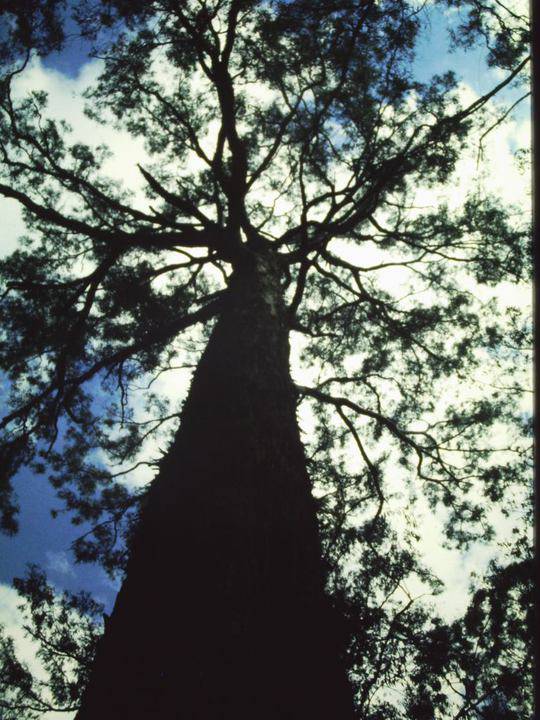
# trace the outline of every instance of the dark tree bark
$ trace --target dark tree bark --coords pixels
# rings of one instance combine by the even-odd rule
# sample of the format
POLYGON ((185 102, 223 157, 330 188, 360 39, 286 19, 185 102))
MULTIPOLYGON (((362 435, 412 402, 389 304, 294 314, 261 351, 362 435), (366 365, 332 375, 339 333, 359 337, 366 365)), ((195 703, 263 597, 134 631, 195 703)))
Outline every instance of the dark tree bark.
POLYGON ((151 488, 131 554, 126 577, 102 641, 77 720, 200 719, 262 720, 282 718, 339 720, 352 717, 352 696, 341 659, 344 639, 323 590, 323 567, 314 506, 296 419, 295 391, 290 377, 288 333, 276 259, 268 254, 246 255, 231 279, 229 298, 197 368, 176 437, 151 488))

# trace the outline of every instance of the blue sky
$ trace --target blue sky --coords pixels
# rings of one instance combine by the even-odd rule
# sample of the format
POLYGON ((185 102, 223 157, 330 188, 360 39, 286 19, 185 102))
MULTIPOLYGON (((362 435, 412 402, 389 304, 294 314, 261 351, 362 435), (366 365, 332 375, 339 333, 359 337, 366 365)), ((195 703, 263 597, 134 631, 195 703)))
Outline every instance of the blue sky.
POLYGON ((43 65, 59 72, 69 78, 73 78, 77 77, 81 69, 89 59, 88 54, 91 48, 91 43, 87 40, 78 36, 68 37, 65 47, 62 51, 53 53, 43 59, 43 65))
POLYGON ((114 601, 116 591, 113 583, 101 569, 89 564, 74 565, 71 560, 70 544, 86 530, 84 526, 73 526, 66 515, 62 514, 53 520, 50 513, 51 508, 60 507, 60 502, 56 499, 54 490, 44 476, 36 476, 26 469, 18 473, 14 484, 21 510, 19 516, 19 533, 10 539, 0 535, 0 582, 9 584, 13 578, 23 574, 27 563, 31 562, 41 565, 46 571, 49 579, 57 588, 76 592, 82 589, 89 590, 110 609, 114 601))

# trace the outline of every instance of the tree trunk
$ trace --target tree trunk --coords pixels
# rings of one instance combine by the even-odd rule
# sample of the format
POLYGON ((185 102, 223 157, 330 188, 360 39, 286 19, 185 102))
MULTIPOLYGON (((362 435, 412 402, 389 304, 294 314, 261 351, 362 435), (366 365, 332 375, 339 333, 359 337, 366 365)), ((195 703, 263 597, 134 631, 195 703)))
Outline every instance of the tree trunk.
POLYGON ((294 389, 290 378, 288 334, 275 257, 258 255, 244 261, 232 276, 229 299, 197 368, 182 415, 180 428, 153 484, 132 551, 125 580, 107 626, 77 720, 198 719, 275 720, 279 718, 341 720, 352 718, 352 696, 340 657, 343 648, 338 625, 323 591, 323 568, 315 512, 296 417, 294 389))

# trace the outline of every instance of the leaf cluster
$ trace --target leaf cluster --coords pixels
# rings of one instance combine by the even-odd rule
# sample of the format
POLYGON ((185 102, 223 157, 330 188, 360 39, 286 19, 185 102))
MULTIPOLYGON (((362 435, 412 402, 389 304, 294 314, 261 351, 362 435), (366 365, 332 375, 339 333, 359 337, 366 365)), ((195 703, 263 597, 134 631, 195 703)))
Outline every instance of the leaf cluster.
POLYGON ((48 583, 42 570, 36 566, 30 566, 26 576, 15 580, 14 586, 22 600, 20 607, 22 613, 24 634, 37 646, 37 655, 41 668, 40 674, 33 673, 25 662, 19 660, 13 639, 0 627, 0 706, 4 720, 37 720, 49 711, 66 712, 76 710, 83 690, 87 681, 90 668, 102 630, 103 607, 84 592, 73 594, 65 592, 59 596, 48 583))

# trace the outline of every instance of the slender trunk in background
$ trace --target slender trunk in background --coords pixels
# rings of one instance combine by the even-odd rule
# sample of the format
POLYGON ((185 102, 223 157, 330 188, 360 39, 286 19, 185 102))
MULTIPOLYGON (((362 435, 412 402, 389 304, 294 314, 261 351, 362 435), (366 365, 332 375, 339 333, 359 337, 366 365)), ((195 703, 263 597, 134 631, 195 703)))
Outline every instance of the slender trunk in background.
POLYGON ((77 720, 174 720, 278 720, 343 720, 352 718, 352 696, 340 657, 342 648, 336 621, 323 592, 323 568, 315 511, 296 419, 295 396, 289 372, 289 344, 277 266, 272 256, 256 256, 237 268, 231 281, 229 299, 196 370, 177 435, 152 486, 123 584, 102 642, 77 720))

